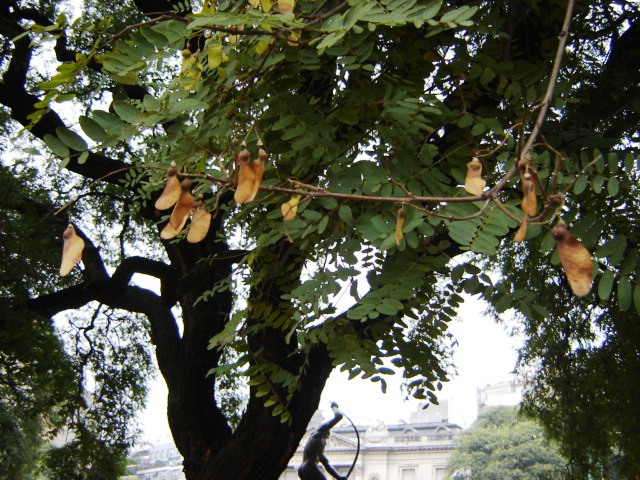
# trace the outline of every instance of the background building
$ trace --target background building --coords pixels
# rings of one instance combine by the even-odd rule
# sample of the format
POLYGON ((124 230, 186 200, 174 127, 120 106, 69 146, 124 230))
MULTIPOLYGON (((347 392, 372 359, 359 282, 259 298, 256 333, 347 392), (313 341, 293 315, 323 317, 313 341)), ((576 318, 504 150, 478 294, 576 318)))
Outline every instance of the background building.
MULTIPOLYGON (((448 421, 449 414, 448 401, 443 399, 440 405, 430 405, 426 408, 419 408, 410 414, 410 421, 386 425, 381 422, 374 425, 358 426, 360 441, 360 452, 350 480, 442 480, 449 457, 453 449, 453 439, 461 431, 461 427, 448 421)), ((182 459, 173 443, 163 443, 137 452, 131 457, 132 463, 128 468, 129 475, 121 480, 184 480, 182 469, 182 459)), ((346 419, 332 429, 325 452, 331 464, 344 476, 349 470, 356 455, 358 439, 352 426, 346 419)), ((325 420, 319 410, 311 421, 306 434, 284 473, 280 476, 280 480, 298 480, 297 469, 301 465, 303 449, 309 436, 325 420)))
POLYGON ((477 388, 477 409, 479 414, 488 407, 499 406, 513 406, 521 404, 525 384, 524 380, 513 379, 508 381, 477 388))
MULTIPOLYGON (((448 402, 444 399, 440 405, 431 405, 425 409, 420 408, 411 414, 409 422, 385 425, 381 422, 375 425, 358 426, 360 438, 360 453, 349 480, 443 480, 448 459, 453 449, 453 438, 462 430, 459 426, 448 422, 448 402)), ((354 460, 357 449, 357 438, 352 426, 346 419, 333 428, 325 452, 330 462, 340 474, 346 475, 354 460)), ((309 436, 324 420, 318 412, 310 424, 308 431, 280 480, 297 480, 297 469, 301 465, 303 448, 309 436)))
POLYGON ((127 468, 129 475, 120 480, 185 480, 182 464, 183 459, 179 453, 173 442, 164 442, 135 452, 130 459, 132 462, 127 468))

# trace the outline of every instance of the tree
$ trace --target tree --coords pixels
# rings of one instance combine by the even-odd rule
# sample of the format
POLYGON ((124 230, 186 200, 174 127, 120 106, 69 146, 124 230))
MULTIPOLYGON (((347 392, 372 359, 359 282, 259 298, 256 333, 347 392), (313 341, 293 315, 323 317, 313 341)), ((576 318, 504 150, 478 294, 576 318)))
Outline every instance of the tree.
MULTIPOLYGON (((276 479, 305 432, 330 372, 336 367, 387 386, 383 377, 400 369, 410 394, 433 401, 446 373, 448 350, 446 328, 462 299, 460 292, 481 292, 499 307, 521 293, 497 289, 471 252, 491 257, 506 250, 515 231, 534 245, 563 214, 570 230, 584 216, 592 194, 601 192, 605 177, 611 198, 634 181, 635 167, 628 142, 637 132, 637 70, 633 48, 638 13, 634 3, 531 1, 480 2, 348 1, 267 2, 135 2, 114 7, 84 2, 85 16, 69 24, 61 2, 43 3, 36 10, 30 2, 14 0, 2 7, 3 81, 0 98, 10 134, 21 128, 24 158, 2 162, 8 178, 20 186, 21 195, 3 200, 4 223, 26 220, 27 207, 43 212, 32 228, 1 237, 10 258, 22 260, 12 273, 33 281, 26 290, 14 282, 3 284, 3 300, 12 311, 26 311, 42 325, 59 312, 89 307, 85 321, 70 325, 71 339, 62 351, 77 362, 75 385, 95 390, 98 410, 86 401, 81 411, 102 412, 109 421, 78 424, 78 432, 102 432, 102 445, 119 447, 131 439, 125 425, 140 400, 139 380, 146 372, 144 337, 148 328, 160 371, 168 386, 168 420, 189 479, 276 479), (50 253, 55 237, 67 231, 64 264, 72 267, 82 250, 82 268, 61 279, 54 276, 60 256, 50 253), (159 279, 159 293, 131 282, 136 273, 159 279), (90 386, 79 371, 96 378, 90 386), (247 398, 235 393, 246 383, 247 398)), ((554 228, 572 286, 589 304, 590 258, 562 224, 554 228)), ((555 266, 552 279, 565 278, 555 266)))
POLYGON ((614 203, 606 190, 592 197, 587 213, 579 221, 584 232, 582 236, 594 249, 601 273, 592 303, 574 302, 570 296, 557 288, 558 280, 550 271, 552 267, 541 262, 547 248, 544 239, 538 239, 528 251, 504 251, 505 272, 519 272, 527 265, 541 265, 525 277, 516 274, 505 275, 493 295, 504 299, 505 292, 520 291, 519 298, 500 302, 502 310, 512 307, 526 341, 520 353, 518 369, 531 380, 523 402, 523 412, 538 419, 550 435, 559 442, 564 456, 570 460, 569 478, 633 478, 640 464, 640 451, 635 440, 640 433, 638 421, 640 392, 636 382, 629 382, 640 372, 640 337, 638 309, 637 264, 638 252, 637 179, 623 186, 614 203), (598 220, 604 216, 608 219, 606 225, 598 220))
POLYGON ((490 408, 483 412, 469 429, 462 433, 457 439, 458 445, 450 459, 447 469, 451 479, 471 478, 475 480, 505 478, 528 480, 556 479, 561 477, 566 469, 566 462, 560 454, 558 446, 546 439, 543 428, 533 421, 519 418, 517 408, 500 406, 490 408))

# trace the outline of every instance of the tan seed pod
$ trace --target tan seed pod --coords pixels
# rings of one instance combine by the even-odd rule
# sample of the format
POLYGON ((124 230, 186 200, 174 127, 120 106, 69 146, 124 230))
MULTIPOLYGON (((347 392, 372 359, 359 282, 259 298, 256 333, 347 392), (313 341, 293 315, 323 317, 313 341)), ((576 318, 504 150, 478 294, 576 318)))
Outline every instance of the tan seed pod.
POLYGON ((161 232, 160 237, 165 240, 169 240, 175 238, 179 233, 179 231, 172 226, 170 222, 165 225, 165 226, 161 232))
POLYGON ((514 236, 514 242, 519 243, 523 242, 525 240, 527 231, 528 222, 528 218, 526 215, 521 221, 520 226, 519 228, 514 236))
POLYGON ((298 206, 301 196, 299 195, 293 195, 290 200, 286 202, 281 205, 281 210, 283 217, 283 221, 291 221, 297 217, 297 212, 298 206))
POLYGON ((538 208, 537 203, 536 187, 533 175, 530 171, 526 171, 521 177, 521 184, 523 196, 521 203, 521 208, 524 213, 529 216, 532 217, 536 216, 538 208))
POLYGON ((585 296, 590 292, 593 278, 593 263, 592 258, 589 252, 569 231, 565 223, 561 219, 552 230, 551 233, 555 240, 561 263, 573 292, 577 296, 585 296))
POLYGON ((397 218, 395 232, 395 241, 397 247, 400 243, 404 236, 402 231, 405 219, 405 213, 404 208, 400 207, 397 212, 397 218))
POLYGON ((75 266, 82 258, 82 254, 85 244, 84 240, 79 236, 77 234, 71 222, 66 228, 63 234, 63 248, 62 259, 60 269, 60 276, 67 276, 75 266))
POLYGON ((180 195, 172 213, 168 224, 161 232, 161 238, 167 240, 176 237, 184 227, 188 219, 194 203, 194 198, 190 191, 191 187, 191 181, 187 178, 181 182, 181 190, 180 195))
POLYGON ((180 186, 180 182, 177 176, 177 168, 173 165, 167 169, 167 180, 163 191, 159 198, 156 201, 155 208, 159 210, 165 210, 174 206, 179 198, 181 190, 180 186))
POLYGON ((253 200, 253 196, 256 182, 256 174, 250 164, 250 153, 246 148, 238 154, 238 160, 237 165, 238 167, 236 180, 237 184, 234 198, 237 203, 242 204, 253 200))
POLYGON ((481 177, 482 171, 482 164, 475 156, 471 161, 467 163, 467 171, 465 179, 465 191, 472 195, 478 196, 482 194, 486 185, 486 181, 481 177))
POLYGON ((193 208, 191 222, 187 236, 187 241, 190 243, 197 243, 203 240, 206 236, 209 230, 212 216, 211 213, 206 210, 203 205, 198 205, 193 208))
MULTIPOLYGON (((255 176, 253 186, 250 197, 248 201, 253 201, 257 195, 262 179, 264 171, 264 162, 265 156, 259 154, 257 159, 253 160, 250 165, 251 170, 254 172, 255 176)), ((266 154, 261 148, 260 150, 266 154)))

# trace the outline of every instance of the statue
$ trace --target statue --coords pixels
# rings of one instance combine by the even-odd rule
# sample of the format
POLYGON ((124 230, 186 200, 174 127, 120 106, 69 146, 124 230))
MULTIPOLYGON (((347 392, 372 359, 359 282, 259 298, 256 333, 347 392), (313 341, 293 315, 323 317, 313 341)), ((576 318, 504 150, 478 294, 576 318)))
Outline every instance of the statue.
POLYGON ((335 426, 344 416, 338 409, 338 405, 332 402, 331 407, 334 413, 334 418, 324 423, 313 432, 308 441, 304 449, 303 456, 303 461, 298 471, 298 475, 301 480, 327 480, 317 464, 319 461, 329 474, 337 480, 347 480, 347 476, 341 476, 336 471, 329 463, 324 453, 324 451, 331 428, 335 426))

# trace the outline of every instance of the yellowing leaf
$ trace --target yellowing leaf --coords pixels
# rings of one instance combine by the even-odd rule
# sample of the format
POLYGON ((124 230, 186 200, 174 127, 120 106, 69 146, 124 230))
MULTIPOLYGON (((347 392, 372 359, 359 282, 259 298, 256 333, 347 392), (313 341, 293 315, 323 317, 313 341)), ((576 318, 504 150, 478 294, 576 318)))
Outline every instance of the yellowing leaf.
MULTIPOLYGON (((223 50, 221 43, 217 43, 208 45, 207 55, 208 63, 208 68, 212 69, 216 68, 221 65, 224 59, 223 50)), ((206 41, 209 43, 209 40, 206 41)))
POLYGON ((69 224, 66 228, 63 234, 63 248, 62 259, 60 269, 60 275, 65 276, 69 274, 74 267, 82 258, 82 254, 85 244, 83 239, 77 235, 72 224, 69 224))
POLYGON ((157 200, 154 207, 159 210, 165 210, 170 208, 175 205, 181 193, 180 182, 177 177, 177 169, 172 165, 167 171, 168 177, 163 192, 157 200))
POLYGON ((298 205, 301 198, 301 195, 294 195, 286 202, 281 205, 281 210, 283 217, 283 221, 290 221, 296 218, 297 214, 298 205))
POLYGON ((561 263, 573 292, 577 296, 585 296, 590 292, 593 278, 593 262, 589 251, 571 234, 561 219, 552 230, 551 233, 555 240, 561 263))
POLYGON ((204 0, 203 2, 202 13, 214 13, 216 9, 215 2, 211 0, 204 0))
POLYGON ((187 241, 190 243, 197 243, 203 240, 206 236, 210 227, 212 215, 201 205, 193 207, 191 223, 187 236, 187 241))
POLYGON ((295 0, 279 0, 277 1, 279 13, 284 14, 290 13, 294 11, 293 10, 295 5, 295 0))
POLYGON ((300 37, 299 33, 292 31, 288 37, 287 39, 287 43, 289 46, 296 47, 299 45, 300 37))
POLYGON ((471 161, 467 163, 467 173, 465 179, 465 191, 476 196, 481 195, 486 185, 486 181, 481 177, 482 169, 482 164, 475 156, 471 161))
POLYGON ((405 211, 401 206, 397 212, 397 218, 395 232, 395 242, 397 247, 400 243, 403 238, 403 233, 402 229, 404 224, 405 211))

